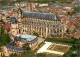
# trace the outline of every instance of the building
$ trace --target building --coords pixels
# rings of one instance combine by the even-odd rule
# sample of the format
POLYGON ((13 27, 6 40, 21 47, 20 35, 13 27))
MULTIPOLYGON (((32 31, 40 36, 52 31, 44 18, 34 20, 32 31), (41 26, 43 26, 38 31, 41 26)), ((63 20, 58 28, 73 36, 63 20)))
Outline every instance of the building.
POLYGON ((33 11, 36 6, 38 6, 38 3, 34 3, 30 2, 32 3, 26 2, 23 2, 19 3, 15 3, 15 5, 17 8, 21 7, 24 11, 28 11, 29 12, 33 11))
POLYGON ((22 48, 14 46, 16 45, 16 41, 11 41, 10 43, 4 46, 3 47, 3 52, 5 56, 8 56, 13 53, 22 53, 26 51, 22 48))
POLYGON ((8 56, 13 53, 23 53, 24 51, 24 49, 22 48, 14 47, 14 46, 7 44, 9 45, 3 46, 3 51, 5 56, 8 56))
POLYGON ((11 24, 11 29, 10 30, 13 35, 19 34, 18 33, 18 23, 19 23, 14 17, 14 19, 9 21, 11 24))
POLYGON ((35 50, 38 46, 38 37, 37 36, 27 35, 22 35, 18 34, 15 36, 21 38, 21 41, 18 41, 17 43, 19 47, 23 46, 25 43, 29 43, 29 48, 30 46, 31 50, 35 50))
MULTIPOLYGON (((64 33, 64 28, 62 22, 56 15, 52 14, 45 13, 31 12, 26 12, 22 11, 19 7, 18 12, 18 21, 20 22, 14 25, 18 25, 17 29, 18 29, 17 31, 16 28, 14 28, 16 31, 15 30, 14 35, 19 34, 24 34, 33 35, 34 32, 38 33, 40 37, 62 37, 64 33)), ((13 30, 11 30, 12 32, 13 32, 13 30)), ((12 27, 13 27, 13 26, 12 25, 12 27)), ((13 33, 12 33, 12 34, 13 34, 13 33)))

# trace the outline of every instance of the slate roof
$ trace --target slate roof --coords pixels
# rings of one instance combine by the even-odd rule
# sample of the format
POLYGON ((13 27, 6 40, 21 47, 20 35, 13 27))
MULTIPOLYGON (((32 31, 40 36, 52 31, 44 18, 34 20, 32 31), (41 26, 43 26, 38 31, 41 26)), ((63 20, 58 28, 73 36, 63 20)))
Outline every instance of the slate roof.
POLYGON ((33 12, 23 12, 23 17, 32 18, 41 19, 54 20, 59 20, 57 16, 53 14, 45 13, 33 12))
POLYGON ((12 46, 8 44, 7 46, 6 44, 7 49, 10 50, 14 51, 15 52, 24 52, 24 49, 23 48, 19 48, 12 46))
POLYGON ((40 19, 53 20, 59 20, 59 18, 54 14, 49 13, 45 13, 33 12, 25 12, 19 8, 18 11, 19 12, 20 11, 23 16, 24 17, 31 18, 40 19))

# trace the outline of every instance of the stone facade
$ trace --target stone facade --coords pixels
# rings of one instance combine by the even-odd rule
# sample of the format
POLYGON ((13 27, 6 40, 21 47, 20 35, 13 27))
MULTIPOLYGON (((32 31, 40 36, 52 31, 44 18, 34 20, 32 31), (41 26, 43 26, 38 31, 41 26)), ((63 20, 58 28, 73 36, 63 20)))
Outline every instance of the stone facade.
POLYGON ((22 23, 21 27, 22 26, 19 30, 20 32, 18 33, 25 34, 33 35, 34 32, 36 32, 42 37, 49 37, 53 35, 54 37, 59 36, 61 36, 62 32, 62 29, 60 23, 61 25, 61 21, 57 20, 56 21, 42 20, 30 18, 23 18, 22 23), (26 20, 26 21, 23 20, 27 19, 26 20), (28 24, 25 24, 26 23, 28 24), (54 24, 54 25, 53 26, 53 24, 54 24), (55 28, 55 26, 56 26, 56 27, 55 28), (21 28, 22 28, 22 29, 21 30, 21 28))

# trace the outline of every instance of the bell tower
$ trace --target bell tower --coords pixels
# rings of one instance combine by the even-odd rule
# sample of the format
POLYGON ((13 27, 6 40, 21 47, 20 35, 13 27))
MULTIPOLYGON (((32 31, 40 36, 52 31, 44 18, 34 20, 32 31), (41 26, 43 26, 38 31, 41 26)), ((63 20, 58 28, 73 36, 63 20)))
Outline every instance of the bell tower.
POLYGON ((18 11, 18 21, 21 22, 21 19, 23 11, 19 8, 18 11))

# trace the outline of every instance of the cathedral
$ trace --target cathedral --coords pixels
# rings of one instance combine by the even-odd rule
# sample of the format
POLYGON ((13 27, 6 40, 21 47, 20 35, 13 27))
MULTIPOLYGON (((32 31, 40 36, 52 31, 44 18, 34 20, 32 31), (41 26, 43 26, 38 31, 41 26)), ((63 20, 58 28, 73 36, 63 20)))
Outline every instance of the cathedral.
POLYGON ((15 24, 11 24, 14 26, 11 26, 15 28, 11 28, 11 31, 13 35, 19 34, 23 34, 32 35, 35 33, 38 33, 40 37, 63 37, 64 33, 64 27, 62 22, 55 14, 47 13, 31 12, 26 12, 22 10, 19 8, 17 14, 18 12, 18 17, 17 18, 18 22, 15 24))

